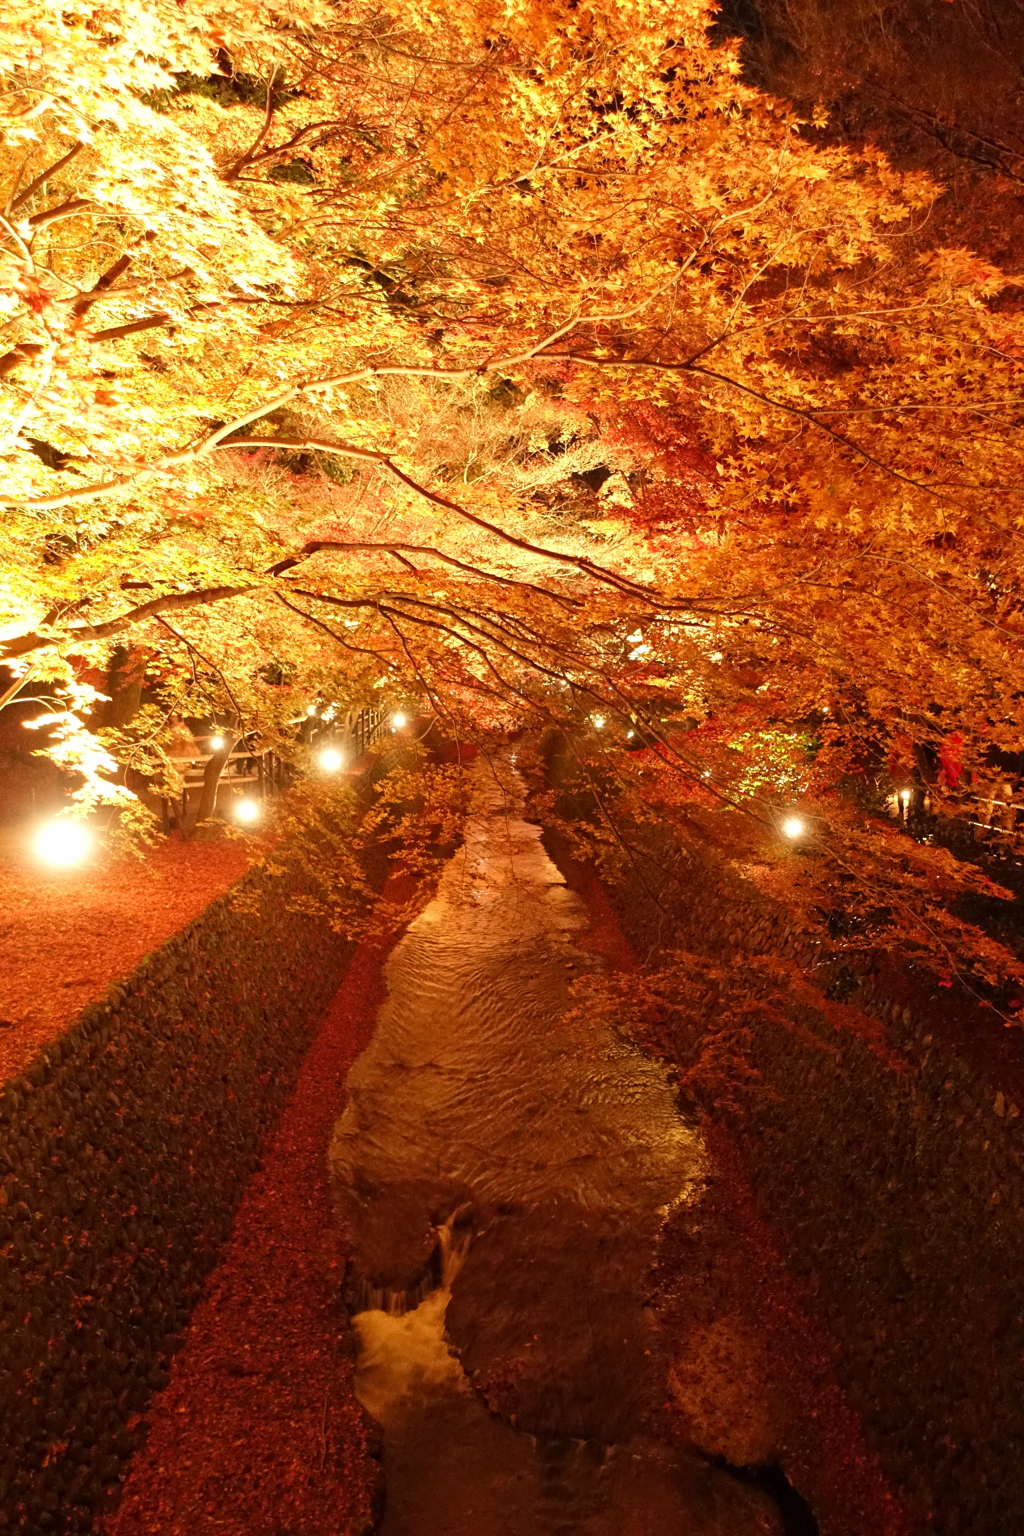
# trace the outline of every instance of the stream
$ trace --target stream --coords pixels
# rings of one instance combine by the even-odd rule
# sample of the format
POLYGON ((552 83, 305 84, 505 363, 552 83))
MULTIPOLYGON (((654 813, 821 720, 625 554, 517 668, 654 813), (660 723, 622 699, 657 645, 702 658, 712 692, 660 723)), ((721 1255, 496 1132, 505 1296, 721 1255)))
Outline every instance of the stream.
POLYGON ((665 1068, 612 1029, 571 1014, 570 983, 600 963, 578 944, 589 917, 544 851, 539 828, 524 819, 524 788, 511 758, 477 764, 464 843, 445 868, 435 897, 409 928, 387 963, 387 991, 372 1041, 350 1070, 346 1110, 335 1128, 330 1154, 332 1184, 354 1258, 347 1286, 359 1348, 355 1390, 383 1432, 384 1509, 381 1536, 763 1536, 783 1530, 775 1501, 677 1442, 665 1404, 669 1350, 644 1299, 661 1227, 676 1203, 698 1198, 705 1156, 698 1130, 680 1112, 665 1068))

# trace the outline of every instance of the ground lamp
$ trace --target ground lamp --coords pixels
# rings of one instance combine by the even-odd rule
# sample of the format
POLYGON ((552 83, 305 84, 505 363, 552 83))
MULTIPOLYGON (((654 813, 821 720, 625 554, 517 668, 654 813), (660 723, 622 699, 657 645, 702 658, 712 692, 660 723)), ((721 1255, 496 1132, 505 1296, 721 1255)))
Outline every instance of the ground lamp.
POLYGON ((782 824, 782 831, 788 838, 793 839, 799 838, 806 830, 804 821, 799 816, 791 815, 786 818, 782 824))
POLYGON ((337 772, 343 765, 343 755, 335 748, 326 748, 319 755, 319 765, 325 771, 331 773, 337 772))
POLYGON ((260 817, 261 809, 259 802, 249 797, 238 800, 233 809, 236 820, 245 824, 253 823, 260 817))
POLYGON ((399 712, 392 717, 392 724, 393 730, 400 730, 406 725, 407 721, 406 716, 399 712))
POLYGON ((90 828, 81 821, 68 818, 58 818, 47 823, 37 832, 33 842, 34 853, 40 861, 55 867, 72 867, 81 863, 87 857, 93 846, 93 837, 90 828))

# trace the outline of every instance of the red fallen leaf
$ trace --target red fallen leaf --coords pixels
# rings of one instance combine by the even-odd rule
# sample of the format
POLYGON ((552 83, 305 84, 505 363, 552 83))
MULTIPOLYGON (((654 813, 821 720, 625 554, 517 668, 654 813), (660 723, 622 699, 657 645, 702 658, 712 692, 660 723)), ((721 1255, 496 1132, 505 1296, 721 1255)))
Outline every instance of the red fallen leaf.
POLYGON ((350 1394, 351 1362, 339 1357, 339 1314, 327 1264, 338 1270, 345 1260, 330 1229, 330 1203, 325 1152, 349 1063, 366 1041, 380 997, 380 948, 365 940, 311 1049, 297 1087, 265 1151, 263 1171, 247 1187, 228 1248, 223 1251, 173 1362, 170 1385, 149 1409, 150 1440, 133 1460, 120 1510, 102 1521, 104 1536, 139 1536, 140 1530, 189 1531, 195 1536, 249 1536, 253 1532, 280 1530, 329 1533, 367 1520, 373 1484, 361 1412, 350 1394), (266 1370, 225 1392, 225 1373, 247 1347, 266 1370), (319 1470, 325 1399, 331 1394, 331 1449, 338 1462, 319 1470), (208 1490, 219 1483, 232 1486, 232 1510, 207 1504, 208 1490), (275 1434, 263 1442, 251 1426, 272 1422, 275 1434), (173 1508, 173 1525, 164 1517, 173 1508))
POLYGON ((69 1023, 86 1002, 102 994, 110 982, 124 975, 147 952, 156 948, 243 874, 251 858, 237 843, 170 842, 141 861, 111 862, 77 875, 73 885, 66 881, 40 882, 37 870, 13 861, 0 863, 0 910, 17 916, 7 924, 0 943, 0 1017, 20 1020, 15 1028, 0 1030, 0 1081, 12 1078, 69 1023), (55 966, 46 941, 55 928, 60 934, 61 963, 55 966), (90 979, 88 987, 69 991, 60 985, 69 973, 90 979))

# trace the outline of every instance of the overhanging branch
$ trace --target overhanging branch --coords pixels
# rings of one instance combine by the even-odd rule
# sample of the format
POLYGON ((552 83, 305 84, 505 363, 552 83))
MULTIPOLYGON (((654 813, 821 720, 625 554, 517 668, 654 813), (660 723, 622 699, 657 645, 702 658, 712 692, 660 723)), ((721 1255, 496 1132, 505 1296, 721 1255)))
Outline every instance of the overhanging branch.
POLYGON ((166 594, 134 608, 116 618, 93 625, 81 624, 74 625, 62 635, 48 636, 33 632, 2 643, 6 653, 4 659, 17 658, 38 650, 72 642, 102 640, 131 628, 148 618, 170 611, 208 605, 257 590, 252 586, 219 586, 182 593, 166 594))

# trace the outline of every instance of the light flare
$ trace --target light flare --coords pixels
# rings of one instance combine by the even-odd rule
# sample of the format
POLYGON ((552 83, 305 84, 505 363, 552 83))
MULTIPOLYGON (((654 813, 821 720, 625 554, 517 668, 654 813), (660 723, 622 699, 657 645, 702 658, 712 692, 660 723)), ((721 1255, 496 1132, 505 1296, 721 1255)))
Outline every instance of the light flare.
POLYGON ((70 868, 79 865, 87 858, 93 847, 93 835, 90 828, 81 821, 67 818, 58 818, 43 826, 36 834, 33 840, 33 850, 39 861, 54 867, 70 868))

